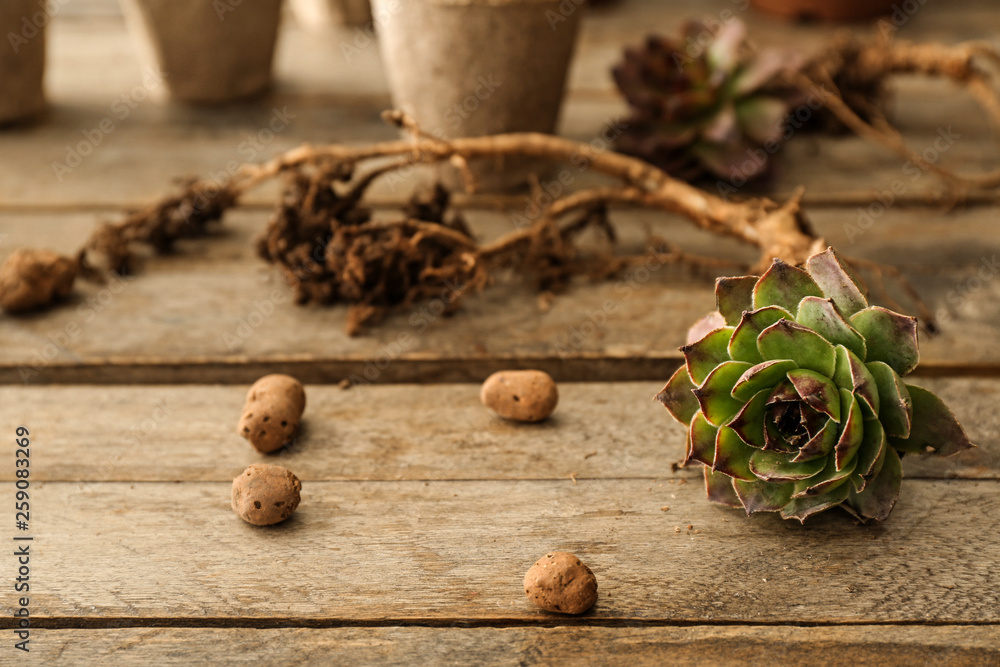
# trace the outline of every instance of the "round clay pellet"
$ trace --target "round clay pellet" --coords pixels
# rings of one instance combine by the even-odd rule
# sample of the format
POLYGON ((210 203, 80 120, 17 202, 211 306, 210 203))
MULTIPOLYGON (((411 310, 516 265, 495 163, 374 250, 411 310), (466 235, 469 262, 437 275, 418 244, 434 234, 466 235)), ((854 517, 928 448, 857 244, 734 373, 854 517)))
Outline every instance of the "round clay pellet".
POLYGON ((582 614, 593 606, 597 599, 597 580, 590 568, 574 555, 567 552, 552 552, 539 559, 527 572, 524 579, 525 593, 534 604, 545 610, 570 614, 582 614))
POLYGON ((554 410, 558 402, 558 389, 553 379, 546 372, 535 370, 501 371, 493 374, 483 383, 480 396, 482 404, 503 418, 524 422, 537 422, 546 419, 554 410))
POLYGON ((249 523, 260 526, 276 524, 288 518, 300 503, 301 483, 293 473, 282 466, 263 464, 254 464, 247 467, 243 473, 234 479, 231 494, 231 502, 233 510, 240 518, 249 523))
POLYGON ((300 421, 306 402, 304 388, 298 380, 288 375, 272 374, 260 378, 249 389, 246 402, 236 431, 246 439, 260 452, 269 453, 277 450, 293 441, 298 431, 300 421))

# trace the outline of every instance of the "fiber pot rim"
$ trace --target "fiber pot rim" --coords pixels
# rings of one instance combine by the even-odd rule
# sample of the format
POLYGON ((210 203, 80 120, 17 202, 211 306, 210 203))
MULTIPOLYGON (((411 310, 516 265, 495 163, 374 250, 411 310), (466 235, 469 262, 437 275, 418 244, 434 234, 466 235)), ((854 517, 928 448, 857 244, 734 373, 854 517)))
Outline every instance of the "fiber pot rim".
MULTIPOLYGON (((558 5, 564 2, 569 2, 578 6, 578 7, 587 4, 587 0, 414 0, 426 4, 441 6, 453 6, 457 7, 476 6, 494 6, 517 5, 535 4, 542 5, 548 4, 553 5, 558 5)), ((395 0, 399 3, 407 0, 395 0)))

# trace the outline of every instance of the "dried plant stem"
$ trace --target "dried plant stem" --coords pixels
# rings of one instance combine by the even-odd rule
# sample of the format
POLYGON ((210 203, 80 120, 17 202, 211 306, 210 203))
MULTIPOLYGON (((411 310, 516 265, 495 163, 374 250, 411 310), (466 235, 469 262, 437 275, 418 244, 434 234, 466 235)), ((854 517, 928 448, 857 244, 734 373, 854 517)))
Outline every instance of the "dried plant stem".
POLYGON ((530 133, 516 133, 444 141, 419 138, 354 147, 338 145, 313 146, 305 145, 292 150, 262 165, 249 165, 240 172, 234 184, 239 194, 285 171, 311 164, 333 163, 354 164, 377 158, 409 155, 413 162, 427 164, 446 161, 457 155, 465 159, 487 156, 524 156, 544 159, 554 162, 568 162, 574 159, 586 161, 590 169, 621 180, 628 187, 576 193, 555 201, 541 216, 553 217, 605 196, 612 201, 627 202, 680 214, 707 231, 733 237, 760 248, 762 266, 777 257, 793 263, 800 263, 823 243, 807 231, 800 218, 797 197, 794 206, 779 207, 768 199, 752 199, 742 202, 726 201, 670 176, 641 160, 616 153, 596 150, 590 145, 550 135, 530 133))

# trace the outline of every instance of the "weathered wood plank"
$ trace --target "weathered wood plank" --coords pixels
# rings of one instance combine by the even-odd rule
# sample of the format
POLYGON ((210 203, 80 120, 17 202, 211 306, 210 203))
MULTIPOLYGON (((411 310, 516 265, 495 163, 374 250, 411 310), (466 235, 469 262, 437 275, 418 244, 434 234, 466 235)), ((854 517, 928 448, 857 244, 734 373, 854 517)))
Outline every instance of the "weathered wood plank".
MULTIPOLYGON (((0 381, 7 383, 94 382, 247 382, 271 368, 291 371, 309 382, 335 382, 351 374, 379 382, 480 381, 486 372, 511 365, 541 366, 563 380, 662 379, 675 367, 688 325, 714 306, 712 276, 692 276, 688 269, 672 266, 638 270, 601 284, 579 281, 544 310, 531 287, 505 280, 468 301, 454 318, 437 317, 441 303, 422 304, 393 316, 364 336, 352 338, 344 334, 346 308, 304 308, 293 305, 283 280, 253 255, 252 240, 266 222, 264 211, 238 211, 227 218, 223 233, 213 240, 182 244, 179 255, 150 259, 134 279, 101 287, 83 284, 75 302, 51 312, 19 317, 0 316, 0 381)), ((810 216, 817 230, 847 255, 894 264, 912 281, 942 322, 942 334, 922 339, 923 372, 997 372, 1000 346, 992 345, 1000 322, 1000 285, 997 260, 1000 238, 996 208, 979 208, 947 214, 899 206, 869 220, 857 211, 820 210, 810 216)), ((18 246, 43 246, 71 254, 102 214, 29 214, 0 214, 0 260, 18 246)), ((617 215, 623 247, 637 252, 648 229, 668 237, 688 250, 746 262, 755 261, 754 250, 700 232, 668 215, 647 211, 624 211, 617 215)), ((504 214, 481 212, 469 216, 478 234, 486 241, 514 228, 504 214)))
POLYGON ((408 667, 418 661, 426 665, 490 664, 527 666, 556 664, 652 666, 668 664, 678 667, 705 665, 735 667, 758 663, 853 667, 861 663, 900 667, 929 664, 951 667, 990 665, 999 660, 1000 630, 996 626, 974 627, 932 626, 779 627, 765 626, 727 627, 698 626, 683 628, 656 627, 634 628, 563 627, 545 628, 465 628, 209 629, 158 628, 101 630, 33 630, 32 654, 40 663, 73 664, 112 660, 119 665, 186 665, 200 663, 231 665, 285 663, 292 659, 296 665, 369 664, 408 667))
MULTIPOLYGON (((309 386, 302 435, 295 445, 276 455, 260 455, 234 432, 246 387, 165 386, 93 387, 0 387, 0 429, 11 434, 19 424, 29 427, 34 443, 32 477, 44 481, 230 481, 250 463, 280 463, 295 471, 302 480, 455 480, 520 479, 618 478, 701 479, 700 469, 673 470, 672 465, 684 458, 686 432, 651 398, 663 383, 563 384, 558 409, 551 419, 539 425, 519 425, 495 419, 478 403, 478 384, 418 386, 412 385, 360 386, 345 390, 329 386, 309 386)), ((1000 380, 923 379, 919 382, 940 395, 952 407, 979 447, 950 458, 907 456, 903 463, 906 477, 1000 479, 1000 418, 994 409, 1000 390, 1000 380)), ((14 468, 0 469, 0 481, 14 481, 14 468)))
MULTIPOLYGON (((857 526, 847 514, 826 513, 799 527, 771 515, 751 518, 706 502, 702 485, 633 480, 496 482, 314 482, 303 484, 303 502, 291 520, 266 530, 243 523, 231 512, 229 483, 38 483, 32 486, 32 618, 75 619, 74 623, 171 618, 261 620, 404 623, 442 620, 563 622, 529 606, 520 586, 524 572, 538 556, 554 549, 574 551, 592 567, 600 583, 600 598, 588 619, 698 623, 1000 623, 1000 599, 995 585, 1000 553, 994 546, 1000 526, 1000 481, 906 481, 892 519, 879 526, 857 526)), ((0 626, 11 627, 13 596, 3 596, 0 626)), ((14 490, 10 482, 0 485, 5 494, 14 490)))

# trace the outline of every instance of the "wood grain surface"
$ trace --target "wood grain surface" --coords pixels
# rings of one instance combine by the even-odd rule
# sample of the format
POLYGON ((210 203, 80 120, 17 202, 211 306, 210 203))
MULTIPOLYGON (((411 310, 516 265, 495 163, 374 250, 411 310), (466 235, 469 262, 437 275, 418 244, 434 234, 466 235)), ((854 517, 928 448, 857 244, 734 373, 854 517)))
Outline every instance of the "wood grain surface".
MULTIPOLYGON (((772 515, 752 517, 708 503, 701 484, 643 480, 517 481, 305 482, 298 511, 284 523, 264 529, 244 523, 230 509, 230 482, 39 482, 32 486, 37 514, 33 514, 32 611, 37 624, 48 618, 84 626, 115 627, 144 619, 196 619, 196 623, 294 623, 299 620, 384 623, 539 620, 562 619, 531 607, 521 588, 524 573, 535 560, 553 549, 574 552, 592 568, 599 582, 599 601, 582 621, 718 623, 1000 623, 1000 599, 996 582, 1000 553, 995 546, 1000 524, 1000 482, 989 480, 906 480, 891 520, 880 525, 860 526, 845 513, 826 512, 801 526, 772 515)), ((13 598, 5 595, 0 607, 0 628, 13 625, 13 598)))
MULTIPOLYGON (((391 480, 548 480, 636 478, 701 481, 700 468, 673 469, 685 454, 685 432, 652 397, 664 383, 562 383, 559 405, 550 420, 537 424, 517 424, 493 417, 479 402, 479 385, 373 385, 341 389, 335 386, 307 386, 307 406, 299 439, 273 456, 260 454, 235 433, 247 388, 232 386, 106 386, 0 387, 0 433, 12 432, 19 424, 29 428, 35 441, 32 478, 46 481, 127 482, 230 481, 251 463, 275 463, 289 467, 304 481, 391 480)), ((1000 389, 1000 379, 920 379, 919 383, 942 397, 953 409, 978 447, 949 458, 909 455, 903 460, 906 477, 1000 480, 1000 418, 995 409, 1000 389)), ((14 470, 0 469, 1 481, 14 481, 14 470)))
POLYGON ((736 628, 715 626, 612 628, 593 627, 511 628, 437 628, 415 627, 314 629, 306 628, 260 629, 153 628, 102 630, 40 630, 37 659, 43 662, 68 664, 107 660, 119 665, 186 665, 197 663, 228 665, 285 663, 298 665, 371 664, 408 667, 416 661, 445 665, 479 664, 533 666, 558 664, 692 667, 700 665, 738 667, 756 663, 763 656, 777 664, 853 667, 861 663, 895 667, 932 664, 944 667, 967 667, 997 664, 1000 632, 995 626, 975 627, 903 626, 804 627, 750 626, 736 628))
MULTIPOLYGON (((773 182, 738 191, 781 199, 803 184, 810 223, 845 255, 898 266, 940 320, 940 334, 921 337, 920 383, 951 405, 979 447, 949 459, 906 456, 902 498, 888 522, 865 526, 834 510, 799 526, 770 515, 751 517, 707 503, 698 470, 672 467, 683 455, 684 432, 651 398, 677 364, 687 325, 713 307, 712 273, 671 266, 629 273, 603 284, 577 281, 551 301, 508 275, 450 318, 438 317, 432 307, 401 311, 362 337, 345 335, 345 308, 299 308, 281 278, 253 256, 252 240, 266 222, 277 187, 254 191, 212 238, 142 262, 138 277, 106 286, 84 286, 65 309, 19 318, 0 315, 0 434, 31 428, 31 664, 680 665, 1000 665, 1000 418, 997 414, 1000 314, 1000 197, 976 194, 965 208, 951 208, 940 183, 858 138, 797 134, 782 150, 773 182), (303 430, 293 447, 262 456, 234 433, 247 385, 262 374, 289 371, 309 383, 303 430), (600 584, 597 607, 579 618, 531 608, 520 587, 524 572, 539 556, 554 549, 573 551, 592 567, 600 584), (544 368, 560 381, 561 402, 552 420, 530 427, 493 419, 478 402, 478 383, 495 369, 544 368), (303 480, 303 503, 290 521, 267 529, 244 524, 229 509, 230 480, 249 463, 285 464, 303 480), (352 375, 358 384, 343 390, 334 384, 352 375)), ((168 192, 179 177, 223 175, 231 161, 261 160, 304 142, 372 142, 397 136, 378 119, 390 100, 377 48, 349 28, 311 34, 284 17, 272 94, 250 104, 204 109, 159 105, 146 98, 150 82, 113 0, 75 0, 61 8, 50 26, 47 86, 52 108, 38 123, 0 132, 0 262, 17 246, 39 246, 72 253, 96 225, 168 192), (70 172, 55 168, 106 120, 114 126, 70 172), (272 139, 258 140, 277 113, 289 121, 272 139), (344 43, 362 45, 345 58, 344 43)), ((626 111, 608 73, 626 44, 639 43, 649 31, 673 33, 685 17, 744 18, 756 43, 819 49, 834 34, 830 26, 773 21, 732 0, 623 0, 586 16, 558 132, 590 142, 626 111)), ((971 100, 948 83, 906 78, 897 82, 894 120, 918 152, 953 137, 933 159, 971 172, 1000 164, 1000 144, 971 100)), ((896 35, 911 40, 997 39, 994 0, 920 4, 896 35)), ((623 252, 639 252, 650 231, 692 251, 752 263, 753 250, 694 231, 687 222, 653 211, 615 210, 623 252)), ((455 198, 483 241, 508 232, 524 197, 465 195, 455 198)), ((377 209, 400 203, 424 180, 417 177, 371 190, 377 209)), ((0 595, 0 628, 13 628, 14 595, 0 595)), ((14 494, 13 465, 0 465, 0 498, 14 494)), ((0 664, 21 664, 12 647, 3 645, 0 664)), ((578 173, 577 188, 598 181, 578 173)))
MULTIPOLYGON (((308 382, 335 382, 351 376, 379 382, 476 381, 505 366, 537 366, 561 380, 658 380, 670 375, 689 324, 714 307, 713 276, 677 266, 650 264, 604 282, 578 281, 543 308, 532 285, 507 277, 468 301, 454 317, 438 317, 442 303, 429 302, 399 312, 359 338, 345 335, 346 307, 296 307, 282 278, 253 255, 253 239, 267 221, 265 212, 234 213, 216 238, 181 244, 179 254, 145 261, 138 275, 103 286, 82 284, 73 301, 50 312, 17 317, 0 316, 0 381, 5 383, 100 382, 249 382, 270 369, 292 372, 308 382)), ((930 209, 891 208, 866 231, 855 232, 858 212, 821 210, 810 217, 818 231, 846 255, 897 265, 940 319, 940 334, 921 338, 922 372, 993 373, 1000 367, 1000 346, 987 345, 1000 325, 1000 228, 995 224, 998 208, 977 208, 948 215, 930 209)), ((671 239, 690 252, 712 253, 747 263, 756 260, 752 250, 726 240, 711 238, 680 220, 637 210, 619 214, 622 250, 642 253, 642 242, 651 231, 671 239)), ((69 253, 79 246, 100 214, 0 214, 7 237, 0 247, 0 260, 16 247, 31 244, 69 253)), ((468 217, 480 236, 487 241, 513 228, 508 214, 481 211, 468 217)), ((905 307, 908 302, 897 287, 893 291, 905 307)))

